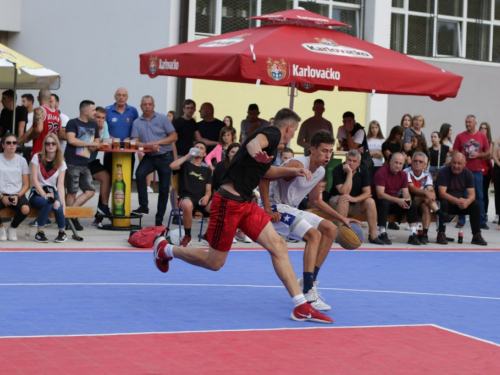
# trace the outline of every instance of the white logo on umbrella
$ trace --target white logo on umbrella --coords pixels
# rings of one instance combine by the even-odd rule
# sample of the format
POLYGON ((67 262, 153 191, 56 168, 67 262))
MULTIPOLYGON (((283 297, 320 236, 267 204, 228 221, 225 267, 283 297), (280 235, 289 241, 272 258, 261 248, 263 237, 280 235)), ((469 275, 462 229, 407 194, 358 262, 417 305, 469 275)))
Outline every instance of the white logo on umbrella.
POLYGON ((340 45, 334 41, 330 39, 322 38, 314 38, 320 43, 303 43, 302 46, 307 50, 316 53, 326 54, 340 56, 360 58, 374 58, 371 54, 365 51, 350 47, 340 45))

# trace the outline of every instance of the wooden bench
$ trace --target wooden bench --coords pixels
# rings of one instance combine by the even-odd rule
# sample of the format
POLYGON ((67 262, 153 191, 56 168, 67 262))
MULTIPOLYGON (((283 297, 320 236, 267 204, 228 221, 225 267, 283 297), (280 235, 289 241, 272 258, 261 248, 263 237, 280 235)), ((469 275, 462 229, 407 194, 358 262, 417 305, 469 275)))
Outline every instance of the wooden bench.
MULTIPOLYGON (((306 211, 316 214, 318 216, 323 218, 327 220, 333 221, 331 216, 324 213, 316 208, 311 208, 313 209, 307 209, 306 211)), ((349 219, 350 218, 363 222, 367 221, 367 219, 366 214, 362 214, 358 215, 349 215, 349 219)), ((398 215, 394 214, 389 214, 387 218, 387 222, 399 222, 399 218, 398 215)), ((435 213, 431 213, 431 222, 436 222, 436 220, 435 213)), ((401 219, 401 223, 406 223, 407 221, 406 216, 405 216, 401 219)), ((419 222, 421 222, 421 216, 419 216, 419 222)))
MULTIPOLYGON (((93 218, 95 214, 94 208, 90 207, 66 207, 65 212, 65 219, 84 218, 93 218)), ((7 208, 0 209, 0 218, 13 218, 15 215, 15 211, 7 208)), ((78 241, 83 241, 83 238, 79 236, 78 232, 75 228, 72 221, 70 219, 68 222, 73 233, 72 238, 78 241)), ((37 209, 32 208, 27 218, 37 218, 40 211, 37 209)), ((52 210, 48 216, 54 219, 54 214, 52 210)))

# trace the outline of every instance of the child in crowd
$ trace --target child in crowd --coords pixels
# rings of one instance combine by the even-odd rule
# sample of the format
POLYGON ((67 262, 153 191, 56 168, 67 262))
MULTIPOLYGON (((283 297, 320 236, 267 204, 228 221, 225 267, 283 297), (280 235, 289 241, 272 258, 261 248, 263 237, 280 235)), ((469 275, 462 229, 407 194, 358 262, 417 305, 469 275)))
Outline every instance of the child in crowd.
POLYGON ((234 128, 230 127, 225 127, 221 129, 219 139, 219 144, 206 156, 204 160, 208 167, 214 172, 215 166, 211 164, 214 158, 218 164, 220 162, 225 158, 225 156, 228 146, 232 143, 236 133, 234 128))

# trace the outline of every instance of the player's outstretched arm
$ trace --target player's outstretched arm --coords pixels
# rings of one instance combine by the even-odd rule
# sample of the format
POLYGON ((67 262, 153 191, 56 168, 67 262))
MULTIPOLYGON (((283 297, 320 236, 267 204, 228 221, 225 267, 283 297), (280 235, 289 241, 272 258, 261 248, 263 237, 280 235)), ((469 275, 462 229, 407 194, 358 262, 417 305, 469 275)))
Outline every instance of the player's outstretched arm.
POLYGON ((261 179, 259 186, 260 197, 261 199, 262 205, 267 214, 271 217, 271 221, 274 223, 279 221, 281 218, 281 213, 277 212, 273 212, 271 206, 269 196, 270 184, 271 180, 267 179, 261 179))
POLYGON ((274 180, 282 178, 289 180, 299 176, 304 177, 309 181, 311 177, 311 172, 307 169, 302 167, 304 166, 297 160, 293 160, 289 162, 284 166, 277 167, 273 166, 266 172, 264 178, 274 180))

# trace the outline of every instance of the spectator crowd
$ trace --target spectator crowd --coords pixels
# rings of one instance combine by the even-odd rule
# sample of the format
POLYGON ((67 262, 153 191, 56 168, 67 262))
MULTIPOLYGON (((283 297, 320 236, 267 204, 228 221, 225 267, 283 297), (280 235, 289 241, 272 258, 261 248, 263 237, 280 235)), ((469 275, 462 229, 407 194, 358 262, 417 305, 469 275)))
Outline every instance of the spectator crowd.
MULTIPOLYGON (((59 231, 55 242, 65 242, 68 226, 84 230, 77 218, 67 220, 64 216, 65 207, 81 207, 96 194, 95 180, 99 181, 97 213, 93 225, 102 226, 103 219, 125 215, 110 210, 113 165, 111 153, 105 151, 106 145, 119 142, 121 147, 132 142, 139 148, 147 151, 140 155, 136 175, 139 206, 131 211, 134 216, 149 215, 152 174, 158 175, 158 201, 155 216, 155 225, 163 225, 168 202, 183 212, 181 223, 176 216, 174 223, 184 227, 184 236, 179 243, 186 248, 191 243, 193 214, 197 211, 209 218, 212 193, 223 184, 225 172, 240 149, 245 147, 252 134, 273 125, 275 118, 262 119, 257 104, 250 104, 246 115, 238 128, 230 115, 219 120, 211 103, 202 103, 199 109, 200 122, 195 120, 197 105, 191 98, 184 100, 179 118, 173 110, 163 114, 155 111, 155 99, 147 94, 141 98, 140 112, 128 103, 128 91, 124 88, 117 88, 112 105, 98 107, 91 99, 80 102, 78 117, 71 119, 59 110, 60 98, 45 88, 38 93, 37 100, 30 94, 21 95, 21 105, 17 105, 14 92, 9 90, 2 92, 0 120, 1 153, 0 158, 0 209, 9 208, 15 212, 8 229, 0 223, 0 240, 17 240, 16 230, 33 208, 39 209, 39 216, 28 225, 37 227, 36 242, 48 243, 44 228, 52 224, 49 215, 52 210, 59 231), (103 159, 96 157, 103 151, 103 159)), ((318 98, 311 107, 314 115, 303 122, 297 132, 297 144, 303 148, 303 156, 295 156, 292 148, 280 148, 274 164, 283 168, 308 168, 314 182, 293 184, 286 180, 260 184, 261 205, 273 219, 278 232, 290 241, 306 240, 308 248, 320 249, 319 254, 311 253, 311 264, 322 263, 321 252, 332 244, 337 230, 305 214, 303 222, 311 222, 309 226, 288 227, 281 219, 285 211, 299 217, 302 209, 317 208, 342 224, 349 224, 351 216, 364 215, 368 228, 370 243, 383 246, 392 243, 387 230, 400 230, 399 224, 405 217, 410 231, 408 243, 414 245, 428 245, 430 225, 435 217, 438 244, 446 245, 451 239, 446 235, 446 226, 458 218, 456 227, 463 228, 469 215, 473 244, 486 246, 482 231, 488 229, 489 187, 494 184, 496 216, 492 222, 498 225, 500 209, 500 137, 493 141, 490 125, 485 121, 478 125, 475 115, 465 116, 465 130, 453 137, 453 127, 448 123, 426 137, 424 116, 404 114, 400 123, 389 130, 387 139, 382 133, 381 126, 375 119, 365 127, 357 121, 353 112, 346 111, 335 136, 331 122, 324 118, 325 102, 318 98), (338 152, 345 154, 345 162, 338 164, 326 178, 323 170, 331 161, 335 142, 338 152), (327 180, 331 181, 330 189, 325 191, 327 180)), ((233 241, 252 241, 242 232, 238 232, 233 241)))

